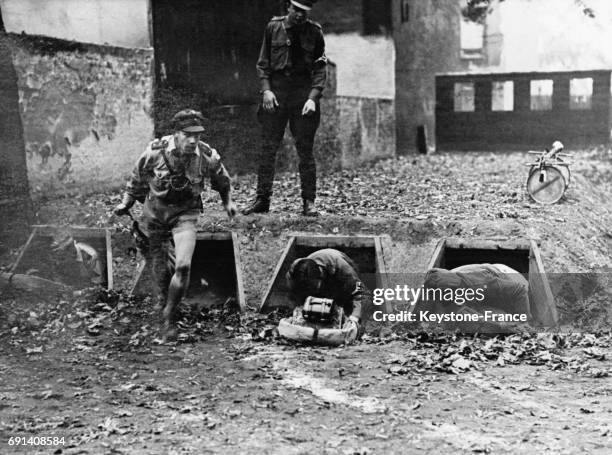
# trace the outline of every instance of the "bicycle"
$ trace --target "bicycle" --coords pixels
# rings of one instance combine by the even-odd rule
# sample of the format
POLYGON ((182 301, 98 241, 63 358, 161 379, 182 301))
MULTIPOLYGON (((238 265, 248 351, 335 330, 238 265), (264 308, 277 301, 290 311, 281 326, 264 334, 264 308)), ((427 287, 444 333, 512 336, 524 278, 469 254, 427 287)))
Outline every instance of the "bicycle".
POLYGON ((572 156, 571 154, 561 153, 564 147, 560 141, 555 141, 550 150, 540 151, 530 151, 527 153, 537 155, 534 162, 524 163, 530 168, 526 183, 526 190, 531 199, 536 202, 549 205, 558 202, 564 195, 570 184, 571 178, 570 161, 564 159, 572 156))

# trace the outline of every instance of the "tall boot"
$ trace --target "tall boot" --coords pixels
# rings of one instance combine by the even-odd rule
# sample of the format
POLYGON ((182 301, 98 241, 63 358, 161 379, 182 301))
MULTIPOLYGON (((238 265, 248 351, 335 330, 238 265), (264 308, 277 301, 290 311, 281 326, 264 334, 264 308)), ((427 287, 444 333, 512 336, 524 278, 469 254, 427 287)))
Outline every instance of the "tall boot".
POLYGON ((319 215, 319 214, 315 207, 315 203, 313 200, 305 199, 303 201, 303 208, 302 213, 304 216, 315 217, 319 215))
POLYGON ((248 215, 254 213, 266 213, 269 211, 270 203, 270 199, 260 196, 258 196, 252 204, 245 208, 242 212, 243 215, 248 215))

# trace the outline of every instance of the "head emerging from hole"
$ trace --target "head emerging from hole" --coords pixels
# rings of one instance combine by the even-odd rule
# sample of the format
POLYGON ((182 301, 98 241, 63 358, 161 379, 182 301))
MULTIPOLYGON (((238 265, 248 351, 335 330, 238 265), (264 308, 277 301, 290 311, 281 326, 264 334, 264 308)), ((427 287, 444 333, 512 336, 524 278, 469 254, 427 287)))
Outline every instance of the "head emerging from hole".
POLYGON ((176 147, 182 154, 194 152, 201 135, 204 131, 203 122, 204 124, 204 117, 200 112, 190 109, 187 109, 180 111, 173 117, 174 135, 176 147))
POLYGON ((323 270, 313 259, 303 258, 298 260, 294 263, 292 279, 295 287, 297 289, 303 294, 316 296, 321 290, 323 283, 324 274, 323 270))

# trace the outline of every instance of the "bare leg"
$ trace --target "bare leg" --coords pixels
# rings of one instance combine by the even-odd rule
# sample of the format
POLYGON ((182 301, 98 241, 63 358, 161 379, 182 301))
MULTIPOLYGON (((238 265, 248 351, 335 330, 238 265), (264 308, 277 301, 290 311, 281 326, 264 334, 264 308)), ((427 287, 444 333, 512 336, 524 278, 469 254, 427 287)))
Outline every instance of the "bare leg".
POLYGON ((169 285, 167 302, 163 311, 165 335, 167 339, 171 339, 176 338, 176 309, 179 303, 189 286, 189 282, 191 262, 196 242, 196 233, 195 229, 185 229, 177 232, 173 232, 176 259, 175 262, 175 271, 169 285))

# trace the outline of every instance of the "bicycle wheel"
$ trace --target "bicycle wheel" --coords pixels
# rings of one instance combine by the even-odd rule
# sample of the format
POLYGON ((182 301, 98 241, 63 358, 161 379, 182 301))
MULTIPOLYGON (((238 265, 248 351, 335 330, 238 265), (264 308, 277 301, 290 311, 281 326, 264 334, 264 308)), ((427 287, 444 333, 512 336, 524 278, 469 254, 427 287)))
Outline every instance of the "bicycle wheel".
POLYGON ((559 163, 558 163, 554 166, 560 171, 563 176, 565 180, 565 188, 567 189, 569 186, 571 178, 571 174, 570 169, 568 164, 564 164, 560 158, 558 158, 559 163))
POLYGON ((553 204, 559 201, 564 194, 566 187, 566 181, 561 171, 556 166, 544 166, 543 169, 532 169, 527 179, 526 190, 533 201, 543 204, 553 204))

